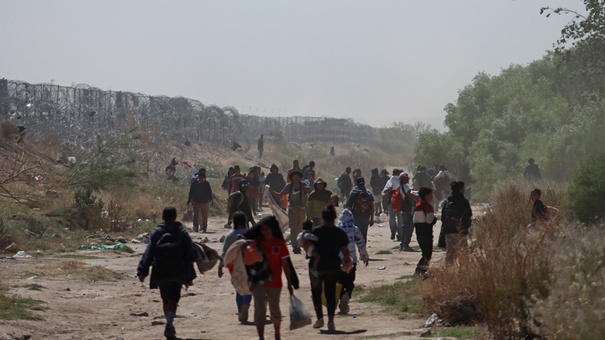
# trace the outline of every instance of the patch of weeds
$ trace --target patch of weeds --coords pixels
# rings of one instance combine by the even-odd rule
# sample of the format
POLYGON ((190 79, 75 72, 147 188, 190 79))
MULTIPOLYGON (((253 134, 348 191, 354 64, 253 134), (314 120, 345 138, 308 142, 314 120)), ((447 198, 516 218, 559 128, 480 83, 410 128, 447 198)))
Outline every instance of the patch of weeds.
POLYGON ((43 301, 27 298, 23 298, 16 296, 2 293, 0 296, 0 319, 9 320, 33 320, 38 321, 43 319, 35 315, 31 311, 43 311, 48 309, 42 305, 45 303, 43 301))
POLYGON ((29 290, 36 291, 40 291, 45 288, 44 286, 37 284, 31 284, 27 286, 28 291, 29 290))
POLYGON ((131 254, 133 254, 135 252, 132 248, 127 245, 124 245, 123 248, 117 250, 117 251, 126 253, 131 254))
POLYGON ((379 304, 384 308, 386 312, 393 314, 403 319, 408 318, 417 317, 421 314, 427 314, 417 291, 420 282, 416 280, 409 280, 391 284, 369 288, 363 295, 360 302, 374 302, 379 304))
POLYGON ((400 332, 383 334, 369 335, 367 336, 357 337, 357 339, 362 340, 376 339, 391 338, 396 338, 404 336, 409 336, 418 335, 413 333, 415 332, 409 331, 404 331, 400 332))
POLYGON ((101 259, 101 257, 96 256, 92 255, 74 254, 62 254, 55 257, 61 258, 76 259, 101 259))
POLYGON ((394 246, 390 249, 393 250, 399 250, 400 246, 398 245, 396 246, 394 246))
POLYGON ((453 327, 446 327, 437 329, 438 336, 445 337, 452 337, 460 339, 472 339, 476 338, 480 335, 485 333, 487 331, 484 329, 479 327, 465 326, 455 326, 453 327))
POLYGON ((92 281, 115 281, 122 278, 121 274, 101 266, 92 266, 90 267, 86 267, 76 271, 72 274, 75 276, 82 279, 92 281))
POLYGON ((393 253, 389 250, 381 250, 377 252, 376 251, 376 255, 384 255, 391 254, 393 253))

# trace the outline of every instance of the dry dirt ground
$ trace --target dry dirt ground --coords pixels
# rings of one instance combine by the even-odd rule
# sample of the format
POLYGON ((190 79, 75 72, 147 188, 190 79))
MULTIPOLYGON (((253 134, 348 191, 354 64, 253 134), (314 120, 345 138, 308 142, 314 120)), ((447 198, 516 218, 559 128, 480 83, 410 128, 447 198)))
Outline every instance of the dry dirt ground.
MULTIPOLYGON (((0 320, 0 339, 14 339, 29 335, 33 339, 163 339, 163 325, 152 325, 163 321, 159 291, 148 289, 148 282, 141 284, 135 276, 137 264, 146 245, 130 243, 136 253, 130 254, 107 251, 78 250, 74 252, 76 258, 65 258, 66 254, 44 254, 25 259, 0 259, 0 284, 10 288, 8 293, 44 301, 47 310, 34 312, 42 321, 10 321, 0 320), (110 281, 92 281, 83 274, 65 275, 62 271, 75 264, 67 261, 83 262, 87 267, 100 266, 118 273, 117 279, 110 281), (130 314, 139 311, 147 312, 149 316, 135 316, 130 314), (41 285, 40 290, 30 290, 32 284, 41 285)), ((219 279, 214 270, 210 273, 198 276, 194 286, 183 292, 175 324, 179 338, 185 339, 256 339, 256 332, 253 324, 240 324, 237 320, 234 291, 227 274, 219 279)), ((418 339, 425 319, 402 320, 384 312, 377 303, 359 303, 359 296, 352 298, 350 316, 337 316, 336 325, 339 332, 335 334, 326 334, 309 326, 293 331, 288 331, 288 295, 286 289, 282 293, 281 307, 284 318, 282 325, 282 338, 287 339, 418 339)), ((368 267, 359 267, 357 273, 357 285, 368 287, 392 283, 398 278, 412 274, 420 256, 420 252, 410 253, 392 250, 399 244, 389 239, 390 231, 384 217, 382 222, 369 229, 369 252, 372 260, 368 267), (391 250, 392 254, 376 255, 380 250, 391 250), (387 269, 379 270, 383 265, 387 269)), ((301 281, 301 288, 294 293, 308 306, 312 306, 305 260, 303 255, 293 255, 293 260, 301 281)), ((222 219, 212 219, 209 228, 209 234, 191 233, 195 241, 207 237, 211 240, 209 245, 217 250, 223 247, 218 238, 227 233, 222 219)), ((266 331, 267 340, 273 338, 273 327, 267 324, 266 331)), ((444 253, 436 251, 433 262, 439 262, 444 253)), ((434 236, 437 242, 438 229, 436 225, 434 236)))

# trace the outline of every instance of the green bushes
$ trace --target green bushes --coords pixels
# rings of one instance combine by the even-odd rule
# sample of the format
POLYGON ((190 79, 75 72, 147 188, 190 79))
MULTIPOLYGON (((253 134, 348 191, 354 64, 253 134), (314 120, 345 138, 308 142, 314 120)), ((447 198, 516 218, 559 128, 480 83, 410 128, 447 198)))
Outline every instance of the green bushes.
POLYGON ((589 225, 605 218, 605 156, 602 155, 589 158, 578 166, 574 174, 570 192, 570 207, 573 214, 578 220, 589 225))

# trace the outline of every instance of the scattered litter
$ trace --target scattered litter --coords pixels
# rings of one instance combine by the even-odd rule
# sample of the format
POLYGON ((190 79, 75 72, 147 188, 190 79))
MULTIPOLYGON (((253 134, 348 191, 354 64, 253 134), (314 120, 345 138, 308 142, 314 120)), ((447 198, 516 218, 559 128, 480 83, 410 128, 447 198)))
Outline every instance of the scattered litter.
POLYGON ((385 226, 382 224, 378 224, 378 227, 382 228, 385 226))
POLYGON ((386 266, 381 266, 377 268, 379 269, 377 270, 386 270, 386 266))
POLYGON ((31 255, 26 254, 25 251, 19 251, 12 257, 15 258, 31 258, 31 255))
POLYGON ((424 327, 430 327, 436 323, 441 321, 436 313, 433 313, 426 321, 424 325, 424 327))
POLYGON ((31 277, 30 277, 26 280, 33 280, 37 278, 37 276, 33 276, 31 277))
POLYGON ((141 242, 146 244, 149 243, 149 233, 142 233, 135 237, 131 242, 134 243, 141 243, 141 242))
POLYGON ((165 324, 165 321, 161 320, 155 320, 153 321, 152 322, 152 326, 163 325, 165 324))
POLYGON ((403 265, 406 266, 410 266, 411 264, 407 262, 404 262, 403 265))
POLYGON ((432 334, 431 330, 427 330, 423 332, 420 335, 420 337, 431 337, 432 335, 432 334))
POLYGON ((150 315, 146 312, 142 311, 133 311, 135 312, 131 312, 130 315, 140 317, 146 317, 150 315))
POLYGON ((96 249, 103 250, 116 250, 123 249, 124 245, 123 243, 119 243, 112 245, 106 245, 98 243, 93 243, 91 244, 86 244, 79 247, 78 248, 78 249, 83 250, 98 250, 96 249))
POLYGON ((11 244, 4 249, 7 250, 8 250, 17 245, 15 244, 17 243, 13 243, 11 244))

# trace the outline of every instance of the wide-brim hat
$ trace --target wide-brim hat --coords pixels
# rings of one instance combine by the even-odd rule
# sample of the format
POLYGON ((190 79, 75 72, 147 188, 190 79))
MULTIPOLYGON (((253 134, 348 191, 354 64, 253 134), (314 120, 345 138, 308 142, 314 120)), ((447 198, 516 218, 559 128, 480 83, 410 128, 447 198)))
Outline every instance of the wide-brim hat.
POLYGON ((315 181, 314 186, 317 190, 317 186, 321 184, 323 184, 325 189, 326 186, 327 188, 327 184, 323 179, 319 178, 315 181))

